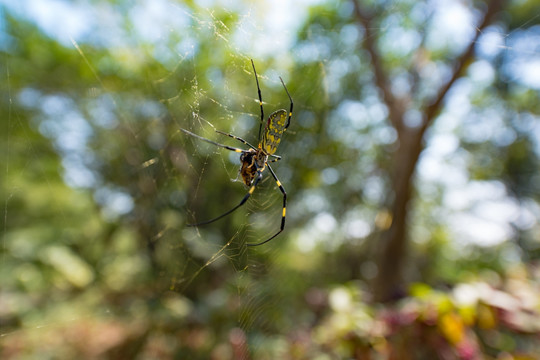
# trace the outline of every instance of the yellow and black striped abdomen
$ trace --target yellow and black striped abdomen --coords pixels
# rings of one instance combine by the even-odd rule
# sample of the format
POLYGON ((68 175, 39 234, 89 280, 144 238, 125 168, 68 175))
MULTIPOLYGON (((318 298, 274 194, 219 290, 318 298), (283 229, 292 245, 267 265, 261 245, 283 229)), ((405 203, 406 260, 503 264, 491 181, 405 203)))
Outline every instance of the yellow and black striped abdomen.
POLYGON ((280 144, 281 138, 288 125, 286 120, 288 119, 286 110, 281 109, 274 112, 269 116, 261 142, 261 146, 263 150, 267 155, 271 155, 275 153, 279 144, 280 144))

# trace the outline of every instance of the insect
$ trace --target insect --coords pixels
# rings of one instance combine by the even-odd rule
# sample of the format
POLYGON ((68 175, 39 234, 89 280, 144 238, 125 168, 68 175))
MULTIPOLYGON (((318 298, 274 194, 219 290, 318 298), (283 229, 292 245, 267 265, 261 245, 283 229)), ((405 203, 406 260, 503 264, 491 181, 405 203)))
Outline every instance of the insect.
POLYGON ((257 86, 260 109, 261 113, 257 147, 253 146, 245 140, 237 136, 216 130, 220 134, 227 136, 239 141, 250 148, 245 150, 218 143, 195 134, 185 129, 181 129, 184 133, 209 143, 234 152, 240 153, 240 158, 241 166, 239 172, 243 182, 249 188, 247 193, 237 205, 219 216, 209 220, 192 224, 188 224, 188 226, 197 226, 209 224, 222 218, 230 214, 245 204, 255 190, 263 176, 263 172, 268 169, 283 196, 283 202, 282 215, 280 229, 273 235, 269 238, 261 242, 255 243, 248 243, 247 246, 257 246, 262 245, 272 240, 284 230, 286 217, 286 205, 287 193, 269 163, 278 161, 282 158, 275 154, 283 134, 289 126, 293 110, 293 101, 281 77, 280 80, 289 98, 290 104, 289 112, 283 109, 278 110, 272 113, 265 122, 262 98, 258 79, 253 60, 251 60, 257 86), (265 123, 264 131, 261 134, 263 123, 265 123))

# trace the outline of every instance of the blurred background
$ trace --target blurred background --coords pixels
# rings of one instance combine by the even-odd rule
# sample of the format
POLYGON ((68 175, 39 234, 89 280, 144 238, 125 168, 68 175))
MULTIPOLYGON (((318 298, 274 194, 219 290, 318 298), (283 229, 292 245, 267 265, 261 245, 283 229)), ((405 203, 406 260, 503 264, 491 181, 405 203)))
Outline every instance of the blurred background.
POLYGON ((60 0, 1 1, 0 6, 0 198, 1 202, 0 279, 0 358, 5 359, 87 358, 136 359, 540 359, 540 2, 533 0, 450 1, 304 0, 292 3, 286 1, 60 0), (261 247, 246 247, 274 235, 281 223, 282 195, 269 172, 246 204, 224 219, 195 228, 185 224, 207 220, 233 208, 248 191, 239 178, 239 155, 182 133, 181 128, 229 146, 246 146, 213 130, 227 131, 257 145, 260 114, 256 85, 250 58, 256 65, 266 116, 290 103, 278 77, 282 77, 294 101, 293 118, 277 152, 283 159, 272 166, 288 194, 285 232, 261 247))

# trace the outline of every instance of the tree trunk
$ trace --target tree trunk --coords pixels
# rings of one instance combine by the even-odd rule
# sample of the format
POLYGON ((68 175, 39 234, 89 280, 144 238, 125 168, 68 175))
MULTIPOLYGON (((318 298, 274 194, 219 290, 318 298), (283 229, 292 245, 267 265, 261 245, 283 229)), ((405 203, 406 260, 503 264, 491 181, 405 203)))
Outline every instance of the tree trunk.
POLYGON ((422 133, 418 130, 404 128, 399 137, 399 148, 394 154, 393 164, 394 172, 391 179, 391 225, 382 235, 378 263, 378 272, 373 285, 374 300, 378 302, 386 302, 400 297, 405 289, 399 287, 403 284, 402 269, 407 257, 408 229, 408 210, 413 191, 414 173, 420 154, 423 149, 422 133))
MULTIPOLYGON (((380 302, 390 301, 401 295, 405 289, 402 277, 403 266, 406 260, 408 239, 408 207, 413 191, 414 171, 420 155, 425 145, 423 139, 425 132, 433 122, 443 107, 443 101, 446 95, 457 79, 462 76, 465 70, 474 58, 474 49, 479 37, 487 26, 492 23, 495 17, 503 7, 505 0, 492 0, 486 3, 484 17, 477 27, 477 32, 463 53, 451 62, 452 68, 452 75, 448 81, 442 85, 435 96, 419 108, 423 110, 424 116, 422 123, 418 128, 408 128, 403 120, 406 110, 410 105, 414 94, 408 94, 403 97, 397 97, 392 93, 390 76, 382 65, 383 61, 376 44, 378 24, 373 22, 378 12, 368 13, 362 9, 358 0, 352 0, 355 17, 364 32, 362 46, 370 54, 375 82, 389 111, 389 121, 397 131, 399 143, 398 150, 394 153, 391 184, 390 208, 392 223, 382 236, 380 247, 381 251, 378 261, 378 272, 373 285, 374 300, 380 302)), ((417 84, 413 84, 412 88, 417 88, 417 84)), ((411 68, 410 73, 417 71, 411 68)))

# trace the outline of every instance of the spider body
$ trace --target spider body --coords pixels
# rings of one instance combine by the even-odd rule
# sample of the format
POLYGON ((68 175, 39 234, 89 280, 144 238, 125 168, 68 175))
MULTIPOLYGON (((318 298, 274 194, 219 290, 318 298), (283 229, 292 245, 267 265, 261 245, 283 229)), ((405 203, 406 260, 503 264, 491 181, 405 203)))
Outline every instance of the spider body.
POLYGON ((249 243, 248 246, 257 246, 267 243, 278 235, 284 230, 286 215, 286 203, 287 195, 285 190, 269 163, 278 161, 282 158, 275 153, 284 133, 290 124, 293 108, 293 101, 282 79, 280 79, 290 101, 290 108, 288 113, 283 108, 272 113, 268 118, 264 128, 264 132, 261 138, 261 132, 264 121, 264 114, 262 98, 257 75, 253 61, 251 61, 256 81, 261 115, 259 128, 258 145, 256 148, 243 139, 234 135, 215 130, 220 134, 225 135, 241 142, 250 148, 245 150, 224 145, 202 137, 182 128, 181 131, 199 139, 234 152, 241 153, 240 157, 241 167, 239 171, 244 184, 249 187, 247 194, 244 197, 236 206, 219 216, 206 221, 192 224, 188 224, 188 226, 196 226, 208 224, 220 219, 230 214, 243 205, 253 193, 263 176, 263 173, 267 167, 283 196, 283 203, 281 223, 279 231, 269 238, 261 242, 253 244, 249 243), (268 160, 271 156, 273 160, 268 160))
POLYGON ((262 148, 267 155, 272 155, 276 152, 277 148, 281 141, 281 137, 289 125, 291 117, 287 118, 287 112, 282 109, 276 111, 269 116, 265 129, 261 143, 262 148))
POLYGON ((240 174, 245 185, 249 187, 252 185, 258 171, 263 171, 266 165, 268 157, 262 149, 249 149, 241 154, 240 159, 241 163, 240 174))

